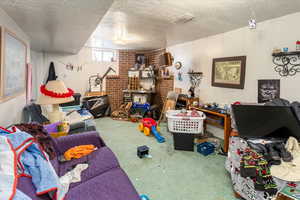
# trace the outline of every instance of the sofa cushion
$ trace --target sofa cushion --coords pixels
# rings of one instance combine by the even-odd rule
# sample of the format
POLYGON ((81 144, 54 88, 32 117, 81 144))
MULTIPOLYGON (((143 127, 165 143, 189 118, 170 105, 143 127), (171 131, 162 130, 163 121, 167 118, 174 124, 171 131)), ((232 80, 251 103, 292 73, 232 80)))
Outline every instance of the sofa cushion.
POLYGON ((65 163, 61 164, 60 163, 59 172, 59 176, 63 176, 66 173, 71 170, 78 164, 82 163, 86 163, 89 165, 88 168, 81 173, 81 182, 71 184, 71 187, 74 187, 90 179, 114 168, 119 167, 119 164, 113 152, 107 147, 103 147, 95 151, 90 154, 79 159, 74 159, 65 163))
POLYGON ((66 200, 99 200, 140 200, 139 196, 137 192, 129 179, 125 173, 122 169, 118 167, 110 170, 85 182, 86 183, 71 188, 66 197, 66 200))

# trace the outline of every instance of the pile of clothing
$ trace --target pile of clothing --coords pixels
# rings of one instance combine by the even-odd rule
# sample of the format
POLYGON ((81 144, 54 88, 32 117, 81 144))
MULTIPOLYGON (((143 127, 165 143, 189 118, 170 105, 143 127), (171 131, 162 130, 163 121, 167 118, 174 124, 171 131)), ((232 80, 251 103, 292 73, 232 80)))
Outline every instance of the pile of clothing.
POLYGON ((247 200, 279 200, 283 199, 288 200, 292 199, 295 200, 300 199, 300 148, 297 139, 291 137, 286 141, 276 139, 264 140, 260 139, 247 141, 239 137, 230 137, 230 146, 226 163, 226 168, 230 173, 234 190, 243 198, 247 200))
POLYGON ((281 164, 281 160, 284 162, 290 162, 294 159, 293 158, 292 154, 285 148, 285 142, 282 138, 282 140, 278 139, 270 139, 266 140, 262 139, 256 139, 252 140, 247 141, 250 148, 263 155, 268 162, 269 166, 275 165, 279 165, 281 164))
MULTIPOLYGON (((59 200, 63 200, 69 189, 69 185, 74 182, 79 182, 81 178, 81 172, 87 168, 89 164, 80 164, 63 176, 59 178, 50 162, 49 154, 51 156, 55 156, 55 152, 51 143, 51 140, 39 125, 30 124, 32 125, 21 124, 23 125, 14 126, 10 129, 7 129, 0 127, 0 195, 1 193, 0 199, 27 200, 32 200, 27 195, 17 189, 18 178, 22 177, 22 176, 31 178, 32 182, 36 189, 36 195, 41 195, 48 194, 51 199, 59 200), (23 130, 29 131, 27 132, 21 130, 23 130)), ((83 150, 77 147, 77 151, 71 150, 68 153, 69 159, 80 157, 86 155, 96 149, 94 147, 88 146, 88 150, 82 151, 83 150)))

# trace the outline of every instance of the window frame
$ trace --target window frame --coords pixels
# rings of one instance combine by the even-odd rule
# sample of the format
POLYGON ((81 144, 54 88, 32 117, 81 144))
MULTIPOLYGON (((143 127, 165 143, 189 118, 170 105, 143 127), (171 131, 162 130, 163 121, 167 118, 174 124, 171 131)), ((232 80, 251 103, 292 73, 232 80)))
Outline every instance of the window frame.
POLYGON ((104 49, 96 48, 92 48, 92 61, 98 63, 104 62, 109 63, 116 62, 116 59, 117 51, 112 49, 104 49), (112 57, 112 59, 110 61, 104 60, 104 54, 105 52, 109 52, 113 54, 112 57), (100 55, 97 55, 98 54, 100 55))

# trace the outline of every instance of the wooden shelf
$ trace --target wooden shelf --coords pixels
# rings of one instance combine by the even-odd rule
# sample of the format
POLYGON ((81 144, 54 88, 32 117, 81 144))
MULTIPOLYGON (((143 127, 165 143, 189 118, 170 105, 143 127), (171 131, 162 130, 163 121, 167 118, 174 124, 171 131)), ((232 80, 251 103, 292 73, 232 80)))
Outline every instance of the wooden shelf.
POLYGON ((203 72, 188 72, 188 74, 195 75, 203 75, 203 72))
POLYGON ((293 51, 289 52, 286 52, 272 53, 272 56, 276 57, 289 56, 293 56, 297 55, 300 56, 300 51, 293 51))

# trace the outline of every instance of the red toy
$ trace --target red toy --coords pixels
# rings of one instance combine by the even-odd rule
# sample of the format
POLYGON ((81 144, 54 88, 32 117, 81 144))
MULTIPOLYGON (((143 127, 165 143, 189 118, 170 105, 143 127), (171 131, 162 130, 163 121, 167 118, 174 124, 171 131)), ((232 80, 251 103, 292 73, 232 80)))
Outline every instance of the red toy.
POLYGON ((143 119, 142 119, 140 124, 139 125, 139 130, 143 132, 146 136, 149 136, 151 132, 153 134, 159 143, 161 143, 165 142, 165 139, 158 133, 159 129, 155 120, 151 118, 145 118, 143 119))

